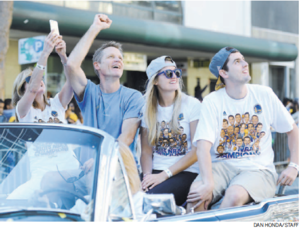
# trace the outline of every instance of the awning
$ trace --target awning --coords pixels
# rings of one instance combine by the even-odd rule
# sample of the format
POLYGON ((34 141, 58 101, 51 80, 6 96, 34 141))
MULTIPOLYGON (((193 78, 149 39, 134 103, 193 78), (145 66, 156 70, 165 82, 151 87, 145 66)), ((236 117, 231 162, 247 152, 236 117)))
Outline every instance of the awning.
MULTIPOLYGON (((277 61, 292 61, 296 59, 298 54, 298 50, 295 44, 284 43, 262 39, 253 38, 190 28, 179 25, 147 20, 141 20, 113 15, 108 15, 113 22, 110 28, 101 32, 97 37, 106 40, 115 40, 121 42, 126 42, 161 47, 192 50, 193 51, 216 52, 223 47, 228 46, 237 48, 243 55, 277 61)), ((43 33, 49 33, 50 29, 49 22, 49 18, 58 21, 60 32, 65 35, 78 37, 82 37, 93 21, 96 12, 87 11, 33 2, 24 2, 14 1, 13 18, 11 28, 13 29, 38 32, 43 33), (28 23, 23 23, 28 18, 28 23)))

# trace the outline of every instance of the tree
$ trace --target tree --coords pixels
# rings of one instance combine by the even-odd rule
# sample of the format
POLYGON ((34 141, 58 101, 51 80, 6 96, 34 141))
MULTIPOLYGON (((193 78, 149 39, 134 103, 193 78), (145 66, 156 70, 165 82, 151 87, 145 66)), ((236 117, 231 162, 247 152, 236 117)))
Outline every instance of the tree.
POLYGON ((5 83, 4 76, 5 58, 9 45, 9 32, 12 21, 13 5, 13 1, 0 1, 0 98, 4 100, 4 95, 5 83))

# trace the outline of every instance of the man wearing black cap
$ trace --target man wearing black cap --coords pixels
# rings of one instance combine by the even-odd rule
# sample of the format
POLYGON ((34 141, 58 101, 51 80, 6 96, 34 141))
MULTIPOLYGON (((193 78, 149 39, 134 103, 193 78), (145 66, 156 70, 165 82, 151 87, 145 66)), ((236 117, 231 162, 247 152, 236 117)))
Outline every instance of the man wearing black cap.
POLYGON ((242 205, 252 201, 259 202, 275 195, 276 184, 291 185, 296 178, 299 170, 298 163, 298 155, 299 151, 298 138, 298 129, 290 115, 274 93, 270 87, 251 84, 247 84, 251 78, 249 74, 248 65, 243 56, 237 49, 226 47, 220 50, 212 59, 209 69, 218 79, 216 86, 216 91, 205 97, 203 102, 198 125, 194 138, 193 143, 197 148, 198 163, 200 168, 200 173, 191 186, 188 198, 188 210, 205 210, 212 204, 224 197, 220 207, 223 208, 242 205), (257 137, 252 141, 257 145, 246 150, 244 149, 229 150, 220 157, 219 157, 217 150, 219 143, 223 120, 229 115, 244 114, 249 111, 250 118, 255 117, 257 121, 263 124, 263 131, 266 135, 259 141, 257 137), (291 159, 289 166, 284 170, 278 178, 273 162, 274 154, 272 147, 271 126, 278 132, 283 133, 287 133, 291 159))

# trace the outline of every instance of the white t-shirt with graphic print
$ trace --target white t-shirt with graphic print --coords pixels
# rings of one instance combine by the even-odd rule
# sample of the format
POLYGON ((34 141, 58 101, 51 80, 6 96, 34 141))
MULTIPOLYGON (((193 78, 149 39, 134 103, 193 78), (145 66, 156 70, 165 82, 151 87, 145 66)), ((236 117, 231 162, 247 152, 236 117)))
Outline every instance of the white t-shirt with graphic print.
POLYGON ((65 123, 65 112, 67 108, 68 107, 64 108, 61 103, 59 99, 58 94, 53 98, 50 98, 48 102, 50 103, 50 106, 48 105, 47 104, 45 110, 41 111, 41 110, 32 106, 31 105, 30 109, 25 117, 21 118, 20 117, 18 108, 19 104, 19 101, 16 107, 16 112, 19 122, 41 122, 46 123, 44 122, 51 123, 65 123))
MULTIPOLYGON (((174 105, 167 107, 162 107, 158 104, 157 113, 157 121, 160 126, 160 137, 157 143, 153 148, 153 169, 158 170, 164 170, 168 168, 174 164, 179 160, 191 150, 190 127, 190 123, 194 121, 199 119, 200 111, 201 104, 199 100, 193 97, 182 94, 181 108, 178 120, 180 128, 182 132, 176 135, 168 126, 172 118, 172 116, 174 105)), ((198 163, 196 162, 185 170, 190 172, 199 173, 198 163)), ((143 116, 141 126, 147 128, 144 117, 143 116)))
MULTIPOLYGON (((243 170, 264 169, 268 169, 274 173, 276 172, 273 162, 274 157, 274 153, 272 149, 272 139, 270 127, 272 126, 277 132, 282 133, 292 131, 294 122, 291 116, 270 87, 251 84, 247 84, 247 94, 245 98, 237 100, 230 98, 226 92, 225 88, 219 90, 210 94, 204 98, 202 105, 199 121, 193 142, 195 146, 198 140, 206 140, 212 143, 213 145, 210 151, 211 157, 213 162, 218 161, 225 160, 229 163, 243 170), (219 143, 223 119, 227 119, 231 115, 235 116, 241 114, 241 127, 244 122, 244 116, 247 111, 250 115, 250 120, 248 124, 248 128, 244 130, 244 134, 240 134, 236 137, 229 138, 233 148, 227 150, 221 155, 216 151, 218 146, 222 144, 219 143), (265 132, 265 135, 261 137, 254 135, 259 125, 263 127, 260 132, 265 132), (247 137, 251 139, 250 148, 245 146, 244 139, 247 137)), ((230 129, 227 128, 227 134, 230 129)))

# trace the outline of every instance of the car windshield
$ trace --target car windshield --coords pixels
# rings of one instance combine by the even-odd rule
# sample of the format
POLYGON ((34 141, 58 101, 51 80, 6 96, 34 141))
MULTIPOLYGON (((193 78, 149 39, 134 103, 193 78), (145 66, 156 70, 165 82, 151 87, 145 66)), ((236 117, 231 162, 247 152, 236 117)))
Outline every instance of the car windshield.
POLYGON ((67 211, 68 214, 91 215, 93 209, 86 210, 88 204, 94 200, 94 190, 97 177, 95 169, 97 169, 103 136, 79 128, 77 129, 65 127, 45 126, 40 125, 36 126, 31 125, 5 126, 0 125, 0 216, 11 211, 55 211, 67 211))

